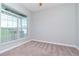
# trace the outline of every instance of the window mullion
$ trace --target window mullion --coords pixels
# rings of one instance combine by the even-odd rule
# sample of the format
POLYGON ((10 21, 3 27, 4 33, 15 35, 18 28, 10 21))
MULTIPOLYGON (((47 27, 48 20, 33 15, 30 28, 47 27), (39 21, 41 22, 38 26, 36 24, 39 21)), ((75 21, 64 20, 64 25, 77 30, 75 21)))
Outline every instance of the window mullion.
POLYGON ((19 22, 20 24, 18 17, 17 20, 17 39, 19 39, 19 33, 20 35, 19 30, 19 22))

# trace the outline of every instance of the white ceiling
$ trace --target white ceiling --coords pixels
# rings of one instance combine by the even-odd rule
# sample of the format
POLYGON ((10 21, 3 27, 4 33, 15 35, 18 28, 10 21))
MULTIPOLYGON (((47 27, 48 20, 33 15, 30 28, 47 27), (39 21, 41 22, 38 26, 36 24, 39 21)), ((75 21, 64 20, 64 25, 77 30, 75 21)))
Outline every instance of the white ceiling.
POLYGON ((43 3, 42 6, 39 6, 39 3, 21 3, 22 6, 29 10, 33 12, 38 11, 49 8, 57 6, 61 4, 62 3, 43 3))

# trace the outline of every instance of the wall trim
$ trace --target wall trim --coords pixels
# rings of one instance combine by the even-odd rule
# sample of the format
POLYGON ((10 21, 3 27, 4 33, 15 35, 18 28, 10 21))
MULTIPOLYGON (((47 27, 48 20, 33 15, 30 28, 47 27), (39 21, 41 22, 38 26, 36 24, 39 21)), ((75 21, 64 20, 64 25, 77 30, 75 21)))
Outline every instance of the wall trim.
POLYGON ((12 49, 20 46, 26 43, 31 41, 32 40, 27 40, 23 42, 18 44, 15 46, 15 45, 6 49, 5 49, 1 51, 0 50, 0 54, 1 54, 8 51, 12 49))
POLYGON ((36 41, 48 43, 53 44, 65 46, 69 47, 73 47, 77 49, 78 50, 79 50, 78 46, 74 45, 67 44, 55 42, 51 42, 43 40, 33 39, 30 40, 35 41, 36 41))

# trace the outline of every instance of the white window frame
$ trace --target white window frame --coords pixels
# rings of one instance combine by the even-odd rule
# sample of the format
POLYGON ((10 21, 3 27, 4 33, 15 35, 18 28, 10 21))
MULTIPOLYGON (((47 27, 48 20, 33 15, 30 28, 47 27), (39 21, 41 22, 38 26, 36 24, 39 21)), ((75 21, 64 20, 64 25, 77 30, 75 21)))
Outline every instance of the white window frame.
MULTIPOLYGON (((19 35, 19 23, 18 25, 19 21, 18 19, 17 21, 17 33, 18 31, 17 35, 17 39, 15 40, 13 40, 5 42, 1 42, 1 36, 0 39, 0 44, 7 44, 13 42, 20 40, 22 40, 26 38, 26 36, 22 38, 19 37, 20 33, 19 35)), ((11 13, 17 17, 21 17, 22 16, 15 15, 17 14, 11 13)), ((1 30, 1 23, 0 24, 0 32, 1 30)), ((0 16, 1 14, 1 10, 3 9, 0 8, 1 9, 0 12, 0 16)), ((27 21, 28 17, 27 17, 26 21, 28 22, 28 19, 27 21)), ((0 17, 0 22, 1 22, 1 18, 0 17)), ((26 30, 28 31, 27 27, 26 30)), ((25 34, 28 35, 28 34, 29 33, 25 34)), ((0 6, 1 7, 1 3, 0 6)), ((5 11, 4 9, 3 11, 5 11)), ((8 13, 10 13, 9 11, 8 13)), ((0 33, 1 35, 1 31, 0 33)), ((6 10, 6 12, 7 12, 7 11, 6 10)), ((28 26, 28 23, 27 24, 28 26)))

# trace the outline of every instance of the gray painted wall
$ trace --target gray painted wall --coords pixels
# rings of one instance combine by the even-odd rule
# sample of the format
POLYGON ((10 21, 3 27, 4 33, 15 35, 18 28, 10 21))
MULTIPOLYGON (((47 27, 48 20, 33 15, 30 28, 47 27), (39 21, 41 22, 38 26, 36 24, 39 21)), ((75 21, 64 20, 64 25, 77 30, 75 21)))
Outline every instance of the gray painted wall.
POLYGON ((76 30, 77 36, 76 44, 79 48, 79 4, 76 4, 76 27, 77 27, 76 29, 77 31, 76 30))
POLYGON ((31 20, 32 24, 32 28, 31 26, 32 30, 31 33, 31 37, 32 39, 43 40, 51 42, 60 43, 68 44, 73 45, 77 45, 75 44, 76 42, 76 38, 77 40, 76 35, 76 21, 75 8, 75 4, 63 4, 63 5, 52 8, 46 10, 46 9, 42 11, 37 12, 32 14, 32 22, 31 20))

